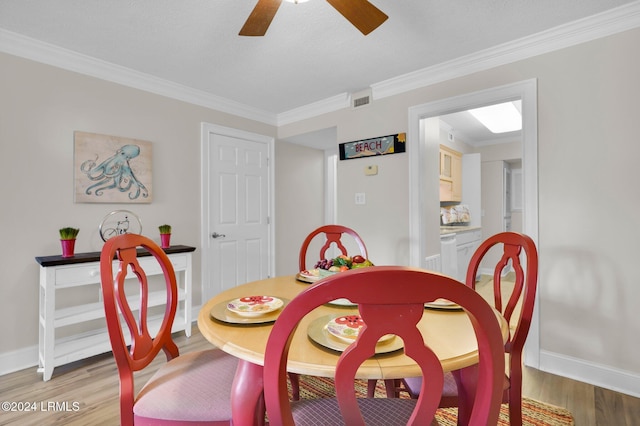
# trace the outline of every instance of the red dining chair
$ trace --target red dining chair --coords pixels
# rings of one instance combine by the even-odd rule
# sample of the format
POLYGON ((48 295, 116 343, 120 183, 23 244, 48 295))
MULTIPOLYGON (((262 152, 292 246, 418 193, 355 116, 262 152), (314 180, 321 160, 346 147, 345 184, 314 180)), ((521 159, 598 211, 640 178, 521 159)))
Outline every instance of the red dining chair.
POLYGON ((360 253, 366 260, 368 257, 366 247, 362 239, 357 232, 350 228, 339 225, 326 225, 318 228, 309 234, 303 242, 299 254, 299 270, 302 271, 308 269, 306 265, 306 258, 309 245, 316 236, 323 234, 325 238, 325 242, 320 249, 319 256, 316 260, 324 259, 326 252, 332 244, 336 245, 343 255, 348 255, 347 249, 344 245, 342 239, 343 233, 351 236, 359 248, 360 253))
POLYGON ((274 324, 266 346, 263 374, 265 400, 269 424, 279 426, 314 424, 340 425, 366 425, 428 424, 433 419, 440 400, 443 382, 443 370, 437 355, 425 344, 423 335, 416 326, 423 316, 425 303, 443 297, 461 305, 467 312, 478 342, 479 360, 478 389, 470 418, 470 425, 484 426, 498 423, 504 366, 504 354, 502 334, 494 312, 486 301, 472 289, 444 275, 402 266, 381 266, 348 271, 326 278, 304 290, 285 307, 274 324), (364 325, 354 342, 340 355, 335 372, 336 398, 307 399, 289 401, 287 389, 287 358, 292 335, 303 317, 318 306, 343 297, 357 303, 364 325), (431 378, 421 385, 421 396, 417 399, 383 398, 356 398, 354 383, 356 372, 362 363, 375 354, 375 345, 381 337, 392 333, 403 340, 405 354, 415 360, 424 375, 431 378))
MULTIPOLYGON (((508 373, 504 378, 504 390, 501 402, 509 404, 510 425, 514 426, 522 424, 522 352, 529 330, 535 302, 538 270, 538 256, 535 244, 529 236, 512 232, 503 232, 489 238, 481 244, 472 257, 466 276, 466 285, 476 289, 476 275, 482 260, 492 247, 501 247, 502 254, 493 271, 493 302, 496 309, 501 312, 510 325, 510 335, 505 347, 507 358, 508 373), (508 294, 509 289, 503 286, 503 272, 510 263, 515 274, 515 282, 512 292, 508 294), (506 305, 503 301, 503 296, 507 296, 506 305)), ((478 371, 473 367, 462 373, 457 372, 445 376, 445 384, 440 407, 459 407, 459 420, 468 417, 468 409, 459 398, 458 392, 463 380, 472 386, 478 371)), ((412 398, 419 397, 422 378, 405 378, 402 385, 412 398)))
MULTIPOLYGON (((320 248, 319 256, 316 260, 325 259, 326 253, 333 243, 340 250, 343 255, 349 254, 342 240, 343 233, 350 236, 354 240, 358 247, 360 255, 368 259, 366 247, 363 240, 355 230, 341 225, 324 225, 314 230, 306 237, 301 246, 299 254, 299 271, 307 270, 306 262, 307 258, 307 252, 312 241, 319 236, 324 236, 324 243, 320 248)), ((299 377, 295 374, 289 374, 292 391, 292 400, 298 400, 300 395, 299 384, 299 377)), ((371 386, 375 387, 375 380, 371 386)))
POLYGON ((143 235, 125 234, 108 239, 102 250, 100 262, 101 282, 107 326, 113 353, 118 369, 120 385, 120 425, 189 425, 230 425, 231 413, 230 391, 237 364, 237 359, 217 349, 179 355, 179 350, 172 338, 171 331, 177 307, 178 297, 175 273, 170 260, 161 248, 143 235), (139 264, 138 256, 146 251, 150 253, 157 261, 164 274, 165 284, 162 293, 164 315, 158 331, 154 337, 150 329, 155 328, 148 322, 150 291, 146 274, 139 264), (148 367, 160 350, 164 351, 168 362, 162 365, 136 396, 134 392, 134 373, 148 367), (117 260, 117 271, 114 276, 113 258, 117 260))

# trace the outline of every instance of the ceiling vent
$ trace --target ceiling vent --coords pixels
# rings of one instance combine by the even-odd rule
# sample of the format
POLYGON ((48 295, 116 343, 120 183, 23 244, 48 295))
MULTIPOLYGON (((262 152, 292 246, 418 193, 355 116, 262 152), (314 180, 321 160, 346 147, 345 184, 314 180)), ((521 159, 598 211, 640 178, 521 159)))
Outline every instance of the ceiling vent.
POLYGON ((351 105, 352 109, 354 109, 366 106, 370 104, 372 100, 372 96, 371 89, 368 89, 363 91, 351 94, 351 105))

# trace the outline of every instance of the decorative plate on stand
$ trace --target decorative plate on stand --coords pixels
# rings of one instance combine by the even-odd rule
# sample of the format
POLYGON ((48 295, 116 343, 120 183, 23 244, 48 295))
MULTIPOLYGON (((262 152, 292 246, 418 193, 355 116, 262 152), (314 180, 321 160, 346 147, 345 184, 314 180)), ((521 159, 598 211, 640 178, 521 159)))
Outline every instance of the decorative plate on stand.
POLYGON ((126 210, 115 210, 104 217, 99 226, 99 233, 102 240, 106 242, 109 239, 115 236, 129 233, 136 234, 141 234, 142 228, 141 222, 138 216, 133 212, 126 210))

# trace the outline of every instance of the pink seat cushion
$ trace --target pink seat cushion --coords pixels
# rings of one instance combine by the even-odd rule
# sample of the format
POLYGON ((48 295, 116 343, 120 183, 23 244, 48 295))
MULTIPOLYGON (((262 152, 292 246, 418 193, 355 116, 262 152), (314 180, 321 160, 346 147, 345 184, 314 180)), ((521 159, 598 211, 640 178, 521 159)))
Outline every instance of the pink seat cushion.
POLYGON ((218 349, 183 354, 162 365, 140 392, 134 406, 134 415, 137 423, 145 419, 162 419, 178 421, 197 422, 223 420, 228 421, 231 417, 231 406, 229 390, 234 378, 238 359, 218 349), (206 388, 206 392, 201 391, 206 388))
MULTIPOLYGON (((357 401, 366 425, 371 426, 384 426, 406 424, 410 417, 416 405, 416 399, 378 398, 359 398, 357 401)), ((291 402, 292 412, 296 426, 313 425, 329 425, 336 426, 345 424, 340 412, 336 398, 322 398, 318 399, 302 400, 291 402)))

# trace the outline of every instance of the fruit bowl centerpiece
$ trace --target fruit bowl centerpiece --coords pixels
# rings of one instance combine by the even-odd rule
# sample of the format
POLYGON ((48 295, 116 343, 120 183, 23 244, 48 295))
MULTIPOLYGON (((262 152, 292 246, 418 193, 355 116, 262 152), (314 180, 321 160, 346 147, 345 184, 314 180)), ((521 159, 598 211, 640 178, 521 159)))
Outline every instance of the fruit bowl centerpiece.
POLYGON ((345 255, 341 255, 333 259, 322 259, 316 263, 315 268, 328 271, 333 273, 346 271, 346 270, 364 267, 373 266, 372 262, 360 255, 357 255, 352 257, 345 255))
POLYGON ((300 281, 309 282, 314 282, 322 278, 351 269, 355 269, 365 267, 374 266, 372 262, 360 255, 356 255, 352 257, 345 255, 341 255, 333 259, 320 259, 315 265, 313 269, 301 271, 297 276, 300 281))

